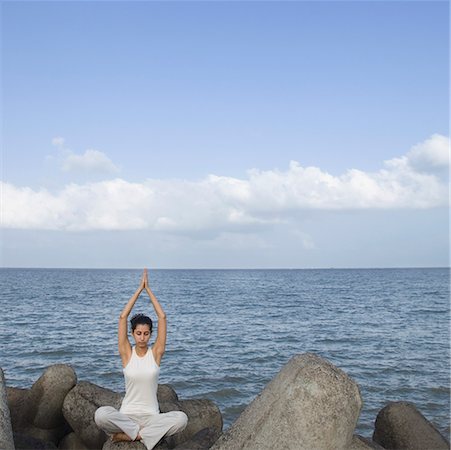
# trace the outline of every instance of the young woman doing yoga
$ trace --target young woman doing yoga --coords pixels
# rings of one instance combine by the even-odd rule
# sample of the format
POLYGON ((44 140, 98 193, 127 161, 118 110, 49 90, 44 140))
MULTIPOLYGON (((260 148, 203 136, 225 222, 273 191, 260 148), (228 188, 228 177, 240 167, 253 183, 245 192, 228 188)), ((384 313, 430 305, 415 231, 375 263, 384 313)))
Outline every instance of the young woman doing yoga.
POLYGON ((97 409, 95 413, 95 421, 98 426, 107 433, 112 435, 112 441, 129 441, 140 440, 150 450, 165 436, 171 435, 183 430, 187 426, 188 417, 181 411, 173 411, 165 413, 160 413, 157 397, 158 379, 161 361, 165 351, 167 326, 165 313, 149 286, 147 270, 144 269, 140 285, 123 310, 119 319, 118 342, 119 352, 122 361, 126 392, 119 411, 110 406, 104 406, 97 409), (132 317, 131 322, 132 335, 136 345, 131 347, 127 333, 127 323, 128 317, 136 301, 144 289, 148 294, 158 319, 157 337, 153 346, 149 347, 149 341, 152 334, 152 320, 144 314, 138 314, 132 317))

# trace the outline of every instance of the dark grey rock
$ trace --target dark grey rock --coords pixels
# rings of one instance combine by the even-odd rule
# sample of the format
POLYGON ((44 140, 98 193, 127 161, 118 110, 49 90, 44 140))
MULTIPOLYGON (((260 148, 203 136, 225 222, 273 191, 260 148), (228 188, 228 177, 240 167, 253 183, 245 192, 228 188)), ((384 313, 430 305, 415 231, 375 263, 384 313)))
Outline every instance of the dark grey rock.
MULTIPOLYGON (((100 448, 104 445, 127 445, 127 443, 107 443, 108 435, 98 428, 94 421, 95 410, 102 406, 111 406, 117 409, 120 408, 123 395, 110 390, 82 380, 66 396, 63 406, 63 412, 64 416, 81 441, 89 448, 100 448)), ((160 401, 160 411, 164 412, 179 410, 185 412, 189 419, 187 429, 167 439, 172 439, 171 447, 191 438, 191 437, 203 428, 212 428, 222 430, 222 416, 217 406, 209 400, 186 400, 176 401, 160 401)), ((159 399, 178 399, 175 391, 168 385, 159 385, 158 394, 159 399)))
POLYGON ((342 371, 317 355, 307 353, 293 357, 243 412, 229 430, 224 433, 211 448, 217 450, 236 450, 240 449, 271 450, 280 448, 296 450, 348 450, 352 444, 354 430, 358 419, 362 402, 357 384, 342 371))
POLYGON ((3 450, 14 450, 14 443, 13 432, 11 422, 10 410, 8 405, 8 401, 6 388, 6 384, 3 371, 0 367, 0 448, 3 450))
POLYGON ((376 419, 373 440, 387 449, 396 450, 445 450, 450 448, 449 443, 440 433, 417 409, 412 403, 406 402, 391 402, 380 411, 376 419))
POLYGON ((8 403, 10 407, 13 431, 45 442, 50 441, 56 444, 68 431, 68 426, 62 413, 62 407, 65 396, 76 384, 76 374, 70 366, 62 364, 57 364, 47 368, 41 376, 33 385, 31 389, 8 388, 8 403))
POLYGON ((105 406, 112 406, 119 409, 121 402, 121 395, 115 392, 86 381, 80 381, 67 395, 64 401, 62 411, 65 418, 80 440, 90 449, 101 449, 108 436, 101 430, 97 426, 94 421, 94 414, 98 407, 105 406))
POLYGON ((84 444, 78 437, 75 432, 72 432, 68 434, 59 442, 58 449, 63 450, 90 450, 84 444))
POLYGON ((177 402, 166 402, 160 404, 160 412, 178 411, 183 411, 188 417, 188 422, 186 428, 182 431, 172 436, 167 437, 166 440, 170 447, 174 447, 182 443, 191 439, 198 432, 206 428, 214 430, 221 434, 223 425, 223 421, 221 413, 218 407, 211 400, 205 399, 191 399, 187 400, 181 400, 177 402))
POLYGON ((57 449, 56 445, 52 442, 47 442, 47 441, 35 438, 19 432, 14 432, 14 441, 16 450, 48 450, 57 449))
POLYGON ((51 429, 45 429, 33 426, 29 426, 27 427, 21 428, 18 432, 41 441, 51 442, 57 445, 60 440, 64 437, 67 432, 66 426, 62 426, 51 429))
POLYGON ((39 428, 46 429, 52 429, 64 425, 64 418, 62 414, 62 408, 63 402, 68 392, 76 385, 77 379, 75 372, 70 366, 63 364, 57 364, 48 367, 38 380, 33 385, 31 389, 28 401, 30 402, 35 413, 33 419, 33 425, 39 428))
POLYGON ((212 428, 205 428, 196 433, 192 438, 176 446, 173 450, 206 450, 210 448, 217 440, 222 433, 216 429, 212 428))
MULTIPOLYGON (((154 448, 158 450, 171 449, 175 447, 187 449, 192 447, 194 449, 208 448, 214 443, 221 433, 222 427, 222 416, 218 407, 212 401, 204 399, 199 400, 195 399, 193 400, 183 400, 176 402, 164 402, 160 403, 160 410, 162 413, 172 411, 183 411, 188 417, 188 423, 186 428, 181 432, 171 436, 166 437, 154 448)), ((144 448, 143 444, 136 442, 127 442, 113 443, 108 437, 103 446, 103 450, 119 450, 134 449, 138 450, 144 448)))
MULTIPOLYGON (((112 442, 110 438, 103 444, 102 450, 147 450, 144 444, 138 441, 128 442, 112 442)), ((152 450, 169 450, 170 448, 164 440, 161 440, 152 450)))
POLYGON ((139 441, 127 442, 114 442, 109 438, 104 444, 102 448, 102 450, 146 450, 146 448, 144 444, 139 441))
POLYGON ((178 401, 178 396, 174 389, 168 384, 159 384, 158 386, 157 395, 158 401, 159 403, 166 402, 174 402, 178 401))
POLYGON ((365 438, 359 435, 354 435, 353 438, 351 446, 349 450, 385 450, 385 449, 375 442, 370 439, 365 438))
POLYGON ((32 424, 34 412, 32 406, 29 401, 30 389, 24 389, 12 387, 7 387, 7 394, 11 417, 11 421, 13 430, 19 430, 32 424))

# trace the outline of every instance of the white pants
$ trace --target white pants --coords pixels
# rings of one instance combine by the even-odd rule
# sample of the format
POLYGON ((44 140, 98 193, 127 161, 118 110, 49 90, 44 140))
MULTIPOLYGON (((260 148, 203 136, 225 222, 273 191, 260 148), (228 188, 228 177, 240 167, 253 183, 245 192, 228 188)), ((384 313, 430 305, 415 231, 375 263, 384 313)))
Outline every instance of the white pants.
POLYGON ((150 450, 159 442, 162 437, 172 435, 182 430, 186 427, 188 420, 187 415, 181 411, 174 411, 152 415, 138 414, 126 414, 122 413, 110 406, 104 406, 97 409, 95 413, 95 422, 99 428, 107 433, 111 434, 119 432, 124 432, 134 441, 139 434, 147 449, 150 450))

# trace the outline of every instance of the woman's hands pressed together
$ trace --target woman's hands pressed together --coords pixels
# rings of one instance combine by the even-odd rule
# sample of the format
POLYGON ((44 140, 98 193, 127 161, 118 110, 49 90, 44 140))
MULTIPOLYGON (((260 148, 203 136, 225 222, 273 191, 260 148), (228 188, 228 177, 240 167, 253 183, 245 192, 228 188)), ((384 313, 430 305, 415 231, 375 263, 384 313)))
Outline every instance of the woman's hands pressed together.
POLYGON ((139 288, 138 288, 140 292, 141 292, 146 289, 146 288, 148 285, 148 273, 146 268, 144 268, 141 278, 139 288))
POLYGON ((143 288, 144 289, 147 291, 148 288, 149 290, 148 273, 147 268, 145 268, 143 272, 142 278, 143 288))

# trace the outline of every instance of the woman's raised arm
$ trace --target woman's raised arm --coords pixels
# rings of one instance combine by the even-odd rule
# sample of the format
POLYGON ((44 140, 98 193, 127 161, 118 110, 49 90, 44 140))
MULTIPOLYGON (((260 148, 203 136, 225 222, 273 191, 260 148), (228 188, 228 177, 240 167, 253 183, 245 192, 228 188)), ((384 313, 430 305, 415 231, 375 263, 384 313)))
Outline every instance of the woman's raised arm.
POLYGON ((128 339, 128 317, 134 305, 140 294, 144 288, 144 281, 147 277, 147 273, 148 272, 144 271, 141 280, 140 285, 128 302, 121 313, 119 318, 118 337, 118 347, 124 368, 131 356, 131 347, 130 343, 128 339))
POLYGON ((160 304, 150 288, 147 275, 147 271, 145 268, 144 283, 144 288, 148 294, 157 316, 158 321, 157 330, 157 337, 154 344, 153 348, 152 348, 155 360, 159 366, 165 351, 167 331, 166 315, 160 304))

